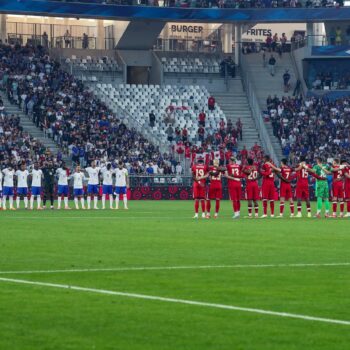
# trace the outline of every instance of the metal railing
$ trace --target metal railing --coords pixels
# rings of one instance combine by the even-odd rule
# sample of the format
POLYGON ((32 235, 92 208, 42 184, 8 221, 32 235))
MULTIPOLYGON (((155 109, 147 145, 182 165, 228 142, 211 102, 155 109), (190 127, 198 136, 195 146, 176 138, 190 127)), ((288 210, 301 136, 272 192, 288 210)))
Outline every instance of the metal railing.
POLYGON ((244 89, 248 98, 249 104, 251 108, 253 117, 255 121, 256 126, 259 132, 260 138, 264 149, 271 157, 273 161, 277 163, 278 159, 274 148, 271 141, 270 136, 268 132, 264 121, 262 117, 262 111, 258 102, 254 87, 252 83, 252 79, 248 70, 243 60, 240 60, 241 64, 241 68, 240 72, 242 79, 244 89))
POLYGON ((192 39, 168 39, 158 38, 156 43, 154 46, 154 51, 163 51, 186 52, 211 53, 222 53, 222 43, 220 40, 192 39))
POLYGON ((61 36, 53 37, 49 37, 41 35, 28 34, 8 33, 7 35, 9 44, 17 44, 24 45, 28 44, 37 45, 41 45, 47 48, 63 48, 86 49, 96 49, 96 37, 88 37, 86 41, 81 37, 72 37, 74 36, 67 37, 61 36))

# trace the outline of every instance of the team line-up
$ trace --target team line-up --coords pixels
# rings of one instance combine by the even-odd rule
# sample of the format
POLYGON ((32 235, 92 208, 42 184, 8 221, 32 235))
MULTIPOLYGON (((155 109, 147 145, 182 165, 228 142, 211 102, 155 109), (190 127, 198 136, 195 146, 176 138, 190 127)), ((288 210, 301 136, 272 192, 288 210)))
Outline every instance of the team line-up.
MULTIPOLYGON (((247 159, 247 166, 241 166, 233 156, 226 167, 220 166, 218 160, 213 160, 213 165, 208 167, 200 157, 192 167, 193 181, 193 195, 195 202, 195 213, 194 218, 198 218, 199 205, 201 204, 202 218, 210 218, 211 208, 211 200, 215 200, 215 211, 214 218, 218 218, 223 189, 222 180, 225 176, 228 180, 229 197, 233 205, 234 219, 239 219, 240 213, 242 190, 242 179, 246 180, 246 197, 248 201, 248 218, 259 217, 259 201, 261 193, 263 208, 263 214, 261 218, 267 218, 268 202, 270 206, 270 216, 274 217, 276 195, 275 176, 280 179, 280 217, 284 216, 285 202, 289 200, 291 217, 302 217, 302 201, 306 201, 307 216, 312 218, 311 211, 308 176, 313 176, 316 180, 317 211, 315 217, 320 218, 323 202, 325 206, 325 217, 330 217, 329 187, 326 175, 332 175, 332 217, 337 217, 338 203, 340 211, 339 217, 350 217, 350 165, 345 161, 334 159, 332 165, 324 164, 321 158, 317 158, 317 163, 312 167, 305 162, 305 158, 301 157, 298 165, 294 167, 289 166, 286 159, 282 159, 280 167, 274 166, 269 156, 265 156, 262 165, 254 164, 253 159, 247 159), (295 212, 291 182, 296 180, 297 215, 295 212), (261 190, 257 181, 261 176, 262 184, 261 190), (345 201, 347 205, 347 213, 345 214, 345 201)), ((111 209, 118 209, 120 196, 123 195, 124 209, 128 209, 126 192, 129 187, 128 172, 121 161, 115 170, 109 162, 104 168, 97 167, 94 161, 89 168, 82 169, 78 165, 70 176, 68 170, 65 166, 55 169, 53 163, 49 162, 47 166, 40 169, 37 162, 29 172, 24 164, 16 171, 11 165, 0 172, 0 210, 6 210, 8 201, 10 210, 17 210, 14 206, 14 183, 17 182, 16 201, 16 207, 20 209, 20 203, 23 199, 25 209, 34 209, 34 201, 37 200, 37 210, 45 209, 46 200, 50 200, 52 210, 54 206, 54 189, 57 177, 57 194, 58 200, 57 209, 61 209, 62 198, 64 202, 64 209, 69 210, 69 181, 73 180, 73 192, 75 208, 91 209, 91 203, 93 198, 93 209, 98 209, 98 203, 100 176, 102 177, 102 209, 106 209, 106 200, 108 195, 111 209), (83 183, 87 180, 87 206, 85 206, 84 189, 83 183), (28 201, 28 182, 31 182, 31 193, 28 201), (40 206, 42 190, 44 195, 44 207, 40 206), (115 187, 112 185, 115 179, 115 187)))
POLYGON ((268 210, 268 201, 270 205, 270 216, 275 218, 275 203, 277 191, 275 184, 275 175, 280 179, 280 213, 278 217, 284 217, 285 201, 289 201, 291 217, 302 217, 302 201, 306 201, 307 216, 312 218, 311 211, 309 188, 309 176, 314 177, 316 182, 315 187, 315 193, 317 200, 317 213, 313 216, 320 219, 323 202, 325 207, 325 218, 330 217, 330 204, 329 200, 330 194, 327 175, 332 175, 332 217, 337 218, 338 202, 340 210, 339 217, 350 217, 350 166, 345 160, 334 159, 331 165, 325 164, 322 158, 317 158, 314 166, 307 164, 304 157, 300 157, 300 162, 294 167, 289 166, 286 159, 282 159, 279 167, 273 164, 269 156, 265 156, 261 165, 254 164, 253 159, 247 159, 247 166, 240 166, 234 157, 230 158, 229 163, 226 167, 221 167, 218 160, 214 160, 213 165, 208 167, 201 158, 192 166, 193 186, 193 196, 195 200, 195 213, 194 218, 198 218, 199 204, 201 204, 202 218, 210 218, 211 206, 211 200, 215 200, 215 211, 214 218, 218 217, 222 195, 222 178, 227 177, 229 196, 233 206, 233 219, 238 219, 240 215, 240 202, 242 194, 242 178, 246 183, 246 198, 248 202, 248 218, 259 218, 259 206, 258 202, 261 194, 263 209, 263 214, 260 218, 266 218, 268 210), (295 215, 295 209, 291 182, 296 180, 297 215, 295 215), (261 190, 258 183, 260 176, 262 180, 261 190), (345 200, 347 204, 347 212, 345 215, 345 200))
POLYGON ((97 167, 95 162, 92 162, 90 167, 85 168, 83 172, 80 166, 77 166, 74 173, 70 175, 68 169, 63 166, 56 170, 52 162, 45 167, 40 169, 38 163, 34 164, 33 169, 29 172, 24 164, 17 170, 10 166, 0 172, 0 195, 3 197, 0 201, 0 210, 7 210, 6 201, 8 200, 10 210, 17 210, 14 206, 14 180, 17 179, 16 205, 17 209, 20 208, 20 202, 23 198, 25 209, 34 209, 34 200, 37 199, 37 209, 41 210, 45 208, 41 206, 41 197, 42 189, 44 189, 44 207, 46 204, 46 200, 50 199, 52 210, 54 207, 54 190, 56 179, 58 177, 58 184, 57 188, 58 202, 57 209, 61 209, 62 197, 64 201, 64 209, 69 210, 69 189, 68 182, 73 179, 73 191, 75 208, 79 210, 79 201, 82 209, 91 209, 91 202, 93 197, 93 208, 98 210, 98 199, 99 193, 100 175, 102 175, 102 209, 105 209, 105 203, 108 195, 111 209, 118 209, 120 195, 123 195, 123 199, 124 209, 128 209, 127 202, 127 189, 129 185, 128 171, 120 161, 117 168, 113 169, 110 163, 102 168, 97 167), (87 207, 85 206, 84 189, 83 183, 88 180, 87 191, 87 207), (31 182, 31 193, 29 207, 28 206, 28 182, 31 182), (113 185, 115 177, 115 189, 113 185), (115 207, 114 204, 114 194, 115 196, 115 207))

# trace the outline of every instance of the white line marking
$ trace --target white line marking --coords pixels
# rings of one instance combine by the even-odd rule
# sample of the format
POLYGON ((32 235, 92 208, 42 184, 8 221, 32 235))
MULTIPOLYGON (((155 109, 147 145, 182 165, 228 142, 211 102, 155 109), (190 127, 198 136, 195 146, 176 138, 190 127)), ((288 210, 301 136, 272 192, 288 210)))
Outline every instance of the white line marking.
POLYGON ((333 267, 350 266, 350 262, 345 262, 343 263, 302 263, 280 264, 254 264, 246 265, 242 264, 236 265, 210 265, 188 266, 159 266, 149 267, 145 266, 137 267, 123 267, 101 268, 62 269, 52 270, 35 270, 13 271, 0 271, 0 274, 38 274, 43 273, 47 274, 56 273, 63 273, 86 272, 113 272, 136 271, 169 270, 185 270, 190 269, 194 270, 207 269, 233 269, 256 268, 283 268, 316 267, 333 267))
POLYGON ((242 307, 237 306, 189 300, 171 298, 156 296, 133 293, 122 292, 100 289, 89 288, 62 284, 57 284, 16 279, 0 278, 0 281, 12 283, 32 285, 55 288, 66 289, 78 291, 102 294, 109 295, 113 295, 131 298, 151 300, 174 303, 191 305, 222 309, 238 311, 275 316, 299 319, 310 321, 314 321, 326 323, 338 324, 350 326, 350 321, 333 319, 297 314, 282 312, 277 312, 268 310, 242 307))

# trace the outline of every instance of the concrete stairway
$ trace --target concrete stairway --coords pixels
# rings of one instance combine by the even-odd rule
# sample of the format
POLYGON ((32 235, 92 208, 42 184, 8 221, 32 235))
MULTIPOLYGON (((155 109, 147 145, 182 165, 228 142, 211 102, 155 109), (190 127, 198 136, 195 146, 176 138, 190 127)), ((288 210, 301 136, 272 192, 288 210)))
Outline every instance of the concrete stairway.
POLYGON ((238 148, 242 149, 244 145, 249 149, 257 142, 260 144, 259 134, 254 121, 249 105, 247 97, 243 89, 242 82, 240 76, 230 80, 228 92, 213 92, 213 96, 215 97, 216 101, 225 114, 227 119, 232 121, 234 127, 239 117, 241 119, 243 126, 243 140, 238 142, 238 148))
MULTIPOLYGON (((59 151, 59 147, 52 139, 45 137, 44 132, 38 128, 36 126, 25 114, 21 109, 19 109, 17 105, 12 105, 7 98, 6 94, 1 91, 0 95, 3 101, 7 114, 12 115, 12 114, 20 116, 20 124, 23 128, 24 131, 29 133, 30 135, 38 140, 47 148, 55 155, 59 151)), ((69 162, 69 158, 63 154, 63 159, 67 162, 69 162)))
MULTIPOLYGON (((266 100, 269 95, 273 96, 276 95, 280 98, 285 95, 289 95, 293 93, 297 77, 296 73, 294 71, 292 61, 290 56, 288 53, 283 55, 281 59, 277 54, 273 55, 276 59, 275 76, 270 75, 267 67, 263 68, 262 54, 256 54, 242 55, 242 58, 245 62, 251 77, 253 85, 255 86, 255 91, 261 110, 266 110, 266 100), (285 94, 283 90, 283 75, 286 69, 288 69, 291 76, 291 90, 289 94, 285 94)), ((282 157, 282 152, 279 140, 273 136, 272 126, 269 122, 266 125, 268 131, 277 156, 280 160, 282 157)), ((271 55, 268 52, 266 55, 267 61, 271 55)))

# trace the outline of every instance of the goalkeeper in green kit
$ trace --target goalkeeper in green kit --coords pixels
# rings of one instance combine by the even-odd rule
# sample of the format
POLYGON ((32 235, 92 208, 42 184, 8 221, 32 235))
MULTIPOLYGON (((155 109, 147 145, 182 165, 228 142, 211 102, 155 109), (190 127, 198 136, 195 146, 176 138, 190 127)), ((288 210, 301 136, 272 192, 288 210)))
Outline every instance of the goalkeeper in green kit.
POLYGON ((322 204, 324 200, 325 203, 325 217, 328 218, 329 216, 330 205, 329 198, 329 188, 327 179, 327 175, 331 173, 331 169, 329 165, 323 164, 322 159, 320 157, 316 159, 317 164, 311 169, 308 169, 308 172, 312 173, 316 179, 316 189, 315 193, 317 200, 317 212, 315 217, 320 218, 321 216, 322 204))

